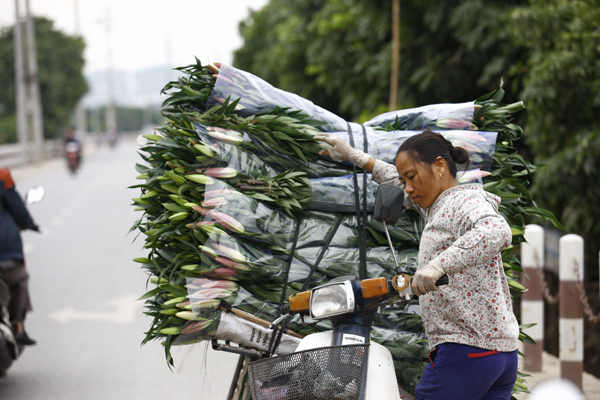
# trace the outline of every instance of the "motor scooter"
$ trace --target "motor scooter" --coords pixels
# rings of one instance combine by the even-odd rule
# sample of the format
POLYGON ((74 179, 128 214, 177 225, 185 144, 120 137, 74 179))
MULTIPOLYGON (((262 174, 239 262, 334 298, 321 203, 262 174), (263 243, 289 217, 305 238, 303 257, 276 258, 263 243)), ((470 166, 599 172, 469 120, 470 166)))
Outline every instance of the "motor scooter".
MULTIPOLYGON (((247 368, 247 384, 253 400, 302 400, 306 399, 385 400, 413 399, 411 395, 398 386, 391 353, 384 346, 371 341, 370 333, 373 318, 380 306, 397 302, 408 302, 411 298, 411 277, 402 273, 398 264, 387 226, 397 222, 403 210, 403 189, 390 185, 381 185, 377 191, 374 218, 383 224, 396 266, 394 276, 389 279, 382 277, 360 280, 353 276, 339 277, 309 291, 298 293, 289 297, 289 303, 280 307, 281 317, 273 321, 272 327, 276 327, 283 319, 296 314, 318 321, 331 320, 333 331, 315 333, 304 337, 294 353, 265 358, 250 362, 247 368)), ((445 275, 437 281, 437 286, 447 284, 449 278, 445 275)))
POLYGON ((76 173, 79 167, 80 161, 80 146, 79 142, 75 141, 68 141, 65 146, 65 151, 68 168, 71 173, 76 173))
MULTIPOLYGON (((9 286, 0 277, 0 377, 4 376, 11 365, 19 358, 25 346, 16 341, 16 332, 10 321, 8 307, 11 300, 9 286)), ((45 194, 45 190, 41 185, 28 190, 24 199, 26 205, 30 205, 41 201, 45 194)))

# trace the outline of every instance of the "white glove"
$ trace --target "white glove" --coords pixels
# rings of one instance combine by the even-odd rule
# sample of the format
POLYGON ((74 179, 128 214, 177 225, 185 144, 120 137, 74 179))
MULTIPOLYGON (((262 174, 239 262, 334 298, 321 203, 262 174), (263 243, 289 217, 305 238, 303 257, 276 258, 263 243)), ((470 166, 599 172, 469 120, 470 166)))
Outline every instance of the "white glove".
POLYGON ((344 139, 329 133, 320 133, 314 136, 314 139, 323 141, 332 146, 331 148, 327 148, 319 152, 319 155, 328 156, 337 161, 349 161, 361 168, 369 161, 370 157, 369 155, 357 149, 352 148, 344 139))
POLYGON ((436 283, 445 273, 445 272, 440 262, 436 258, 434 260, 421 269, 417 270, 413 277, 411 288, 413 294, 420 296, 432 291, 436 291, 440 288, 436 287, 436 283))

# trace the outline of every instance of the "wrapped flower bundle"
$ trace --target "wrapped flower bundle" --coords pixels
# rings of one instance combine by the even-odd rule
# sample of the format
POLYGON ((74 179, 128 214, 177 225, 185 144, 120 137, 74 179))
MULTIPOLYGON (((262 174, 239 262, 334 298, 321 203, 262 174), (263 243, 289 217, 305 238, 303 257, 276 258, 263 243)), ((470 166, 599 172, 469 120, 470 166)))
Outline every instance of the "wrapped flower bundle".
MULTIPOLYGON (((391 275, 395 266, 381 225, 371 217, 377 185, 363 171, 318 155, 323 145, 312 137, 321 131, 332 132, 379 159, 392 162, 402 141, 429 126, 469 152, 473 169, 458 177, 460 182, 483 181, 485 189, 502 197, 501 211, 513 227, 514 243, 522 241, 524 212, 552 218, 546 211, 528 206, 532 199, 525 188, 535 168, 516 154, 511 143, 519 138, 520 128, 509 122, 510 114, 523 108, 522 102, 503 106, 501 89, 472 103, 434 105, 384 114, 362 125, 350 123, 298 96, 275 88, 253 75, 226 65, 202 65, 198 63, 179 69, 184 77, 165 86, 163 92, 169 95, 161 111, 166 120, 156 134, 148 135, 140 153, 144 163, 137 164, 140 195, 132 200, 143 215, 132 228, 144 235, 148 257, 138 259, 155 286, 142 297, 152 322, 144 340, 163 339, 168 362, 172 364, 170 349, 172 344, 187 344, 222 336, 227 310, 239 310, 269 322, 278 317, 277 307, 288 295, 320 285, 335 277, 353 275, 362 278, 391 275)), ((386 307, 376 316, 372 336, 390 350, 394 358, 400 385, 413 392, 427 360, 428 350, 416 302, 402 308, 386 307)), ((418 214, 408 211, 391 230, 400 264, 405 273, 413 274, 423 222, 418 214)), ((285 324, 290 334, 304 335, 331 327, 326 321, 310 327, 293 318, 285 324)), ((510 248, 502 256, 511 287, 517 292, 523 288, 513 279, 513 272, 521 271, 510 248)), ((268 343, 263 334, 256 348, 268 343)))

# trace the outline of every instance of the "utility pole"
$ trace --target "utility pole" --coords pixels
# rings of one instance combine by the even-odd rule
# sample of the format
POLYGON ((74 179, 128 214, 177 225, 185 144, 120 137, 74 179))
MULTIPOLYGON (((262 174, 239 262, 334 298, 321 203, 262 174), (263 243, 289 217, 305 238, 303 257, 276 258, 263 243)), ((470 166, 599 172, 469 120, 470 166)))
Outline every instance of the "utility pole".
POLYGON ((41 161, 44 156, 45 151, 44 147, 43 118, 40 92, 38 72, 37 53, 34 22, 30 11, 29 0, 25 0, 26 10, 27 57, 28 67, 27 83, 28 83, 30 96, 29 101, 29 105, 32 122, 34 147, 33 155, 35 163, 41 161))
POLYGON ((112 24, 110 11, 108 9, 105 23, 107 36, 107 100, 108 100, 106 112, 106 127, 109 135, 116 135, 117 129, 116 113, 114 96, 112 63, 111 23, 112 24))
MULTIPOLYGON (((86 110, 84 102, 81 98, 76 106, 75 115, 75 120, 76 130, 81 136, 82 142, 87 131, 86 110)), ((79 16, 79 9, 78 0, 74 0, 75 28, 75 34, 79 36, 81 35, 80 29, 79 16)))
POLYGON ((19 0, 15 0, 15 12, 14 41, 15 65, 16 106, 17 122, 17 130, 19 143, 21 144, 21 160, 22 164, 27 163, 29 156, 28 152, 27 123, 25 104, 25 89, 23 72, 24 66, 22 48, 22 33, 20 17, 19 0))
POLYGON ((398 95, 398 81, 400 70, 400 23, 401 7, 400 0, 392 0, 392 60, 390 82, 389 109, 390 111, 394 111, 397 107, 398 95))

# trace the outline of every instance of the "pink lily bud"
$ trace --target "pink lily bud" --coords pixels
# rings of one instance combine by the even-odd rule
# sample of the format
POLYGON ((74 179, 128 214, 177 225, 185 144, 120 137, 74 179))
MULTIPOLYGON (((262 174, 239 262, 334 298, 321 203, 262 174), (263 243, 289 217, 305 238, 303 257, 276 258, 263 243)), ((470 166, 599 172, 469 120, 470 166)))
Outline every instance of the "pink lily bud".
POLYGON ((208 215, 211 210, 205 209, 204 208, 197 206, 199 207, 192 207, 193 210, 199 213, 204 216, 208 215))
POLYGON ((203 330, 209 326, 210 326, 213 321, 209 319, 202 319, 204 320, 190 322, 182 329, 180 333, 183 334, 190 334, 197 333, 203 330))
POLYGON ((463 131, 459 133, 461 134, 460 135, 474 142, 475 141, 486 142, 487 144, 487 140, 479 134, 475 132, 471 132, 463 131))
POLYGON ((186 301, 177 304, 175 305, 179 308, 187 308, 185 307, 191 304, 190 300, 186 300, 186 301))
POLYGON ((471 123, 463 120, 447 118, 438 118, 435 122, 436 125, 441 128, 456 129, 464 129, 475 130, 478 128, 471 123))
POLYGON ((237 191, 230 189, 219 189, 217 190, 213 190, 207 191, 202 194, 204 197, 211 198, 219 196, 224 196, 236 194, 234 195, 241 195, 241 193, 237 191))
POLYGON ((237 283, 226 280, 206 280, 205 279, 206 283, 201 284, 201 288, 218 288, 230 290, 236 290, 238 289, 238 285, 237 283))
POLYGON ((217 253, 224 256, 229 258, 235 261, 242 262, 247 262, 247 261, 244 255, 238 251, 229 247, 225 245, 214 243, 213 242, 212 246, 216 252, 217 253))
POLYGON ((203 226, 210 225, 214 226, 215 222, 216 221, 201 221, 199 222, 186 224, 185 226, 190 229, 193 229, 197 227, 201 227, 203 226))
POLYGON ((218 211, 213 211, 209 214, 213 219, 222 225, 227 229, 233 232, 240 233, 245 233, 245 229, 243 225, 238 221, 232 217, 222 212, 218 211))
POLYGON ((225 298, 231 295, 233 293, 229 290, 218 288, 208 288, 206 289, 202 289, 188 296, 191 299, 197 299, 201 300, 206 299, 210 299, 225 298))
POLYGON ((226 198, 224 197, 215 197, 208 200, 201 202, 201 206, 205 208, 213 208, 220 207, 227 204, 228 202, 226 198))
POLYGON ((216 65, 212 64, 207 64, 206 66, 213 74, 217 74, 221 71, 220 70, 216 65))
POLYGON ((250 267, 244 264, 237 262, 225 257, 218 257, 214 260, 230 268, 233 268, 237 270, 244 271, 250 271, 251 269, 250 267))
POLYGON ((226 279, 235 280, 235 278, 238 274, 238 273, 235 269, 223 266, 210 271, 204 272, 203 275, 210 277, 221 279, 226 279))
POLYGON ((238 173, 236 169, 232 168, 210 168, 202 172, 199 169, 198 172, 203 173, 206 175, 217 178, 230 178, 235 177, 238 173))
POLYGON ((482 171, 477 169, 473 170, 470 170, 463 173, 457 178, 457 182, 462 183, 473 181, 477 180, 479 178, 483 178, 487 176, 491 175, 491 173, 486 171, 482 171))
POLYGON ((481 149, 473 145, 463 141, 459 140, 451 140, 452 144, 456 147, 456 146, 464 148, 467 152, 472 153, 482 153, 481 149))

